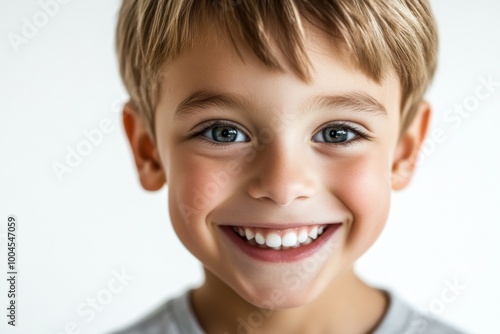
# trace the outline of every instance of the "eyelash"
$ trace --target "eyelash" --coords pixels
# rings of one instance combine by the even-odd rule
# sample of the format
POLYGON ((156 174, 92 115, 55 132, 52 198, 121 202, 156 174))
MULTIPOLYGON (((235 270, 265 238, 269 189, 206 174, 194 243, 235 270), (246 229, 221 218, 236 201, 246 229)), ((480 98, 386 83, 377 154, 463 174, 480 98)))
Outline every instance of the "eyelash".
POLYGON ((352 125, 345 121, 338 121, 334 122, 328 123, 322 127, 319 131, 321 131, 325 128, 336 126, 347 129, 347 130, 352 132, 357 136, 350 140, 343 142, 338 143, 318 142, 324 144, 344 147, 348 147, 356 143, 361 140, 371 141, 374 138, 365 131, 352 125))
POLYGON ((203 133, 218 126, 227 126, 235 128, 239 131, 244 133, 240 127, 233 123, 227 121, 221 120, 213 120, 208 122, 208 126, 207 124, 202 130, 196 132, 189 136, 189 138, 195 138, 195 137, 207 143, 208 145, 216 147, 222 147, 235 144, 233 143, 235 142, 217 142, 202 136, 203 133))
MULTIPOLYGON (((209 130, 219 126, 227 126, 232 127, 244 133, 241 128, 234 123, 222 120, 213 120, 208 123, 204 128, 190 135, 189 134, 189 138, 198 138, 204 141, 211 146, 218 147, 222 147, 234 144, 234 142, 216 142, 201 135, 209 130)), ((338 146, 347 147, 352 145, 361 140, 366 140, 371 141, 373 138, 368 134, 364 131, 351 125, 347 122, 343 121, 340 121, 327 124, 320 129, 321 130, 328 127, 337 126, 344 128, 354 133, 357 136, 353 139, 349 140, 345 142, 336 143, 320 142, 321 143, 338 146)))

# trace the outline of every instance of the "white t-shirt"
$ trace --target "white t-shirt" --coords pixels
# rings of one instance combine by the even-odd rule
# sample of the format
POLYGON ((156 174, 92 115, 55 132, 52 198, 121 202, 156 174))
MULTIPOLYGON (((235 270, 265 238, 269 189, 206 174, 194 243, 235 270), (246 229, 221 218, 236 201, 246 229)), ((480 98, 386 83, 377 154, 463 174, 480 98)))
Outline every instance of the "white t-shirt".
MULTIPOLYGON (((113 334, 205 334, 197 320, 189 300, 190 288, 183 293, 174 298, 167 301, 161 306, 138 322, 122 330, 114 332, 113 334)), ((418 312, 411 307, 395 293, 387 289, 383 289, 388 295, 390 299, 389 307, 384 317, 379 325, 372 334, 464 334, 464 332, 458 330, 432 317, 418 312)), ((250 325, 240 322, 240 327, 236 328, 234 333, 252 333, 250 325)))

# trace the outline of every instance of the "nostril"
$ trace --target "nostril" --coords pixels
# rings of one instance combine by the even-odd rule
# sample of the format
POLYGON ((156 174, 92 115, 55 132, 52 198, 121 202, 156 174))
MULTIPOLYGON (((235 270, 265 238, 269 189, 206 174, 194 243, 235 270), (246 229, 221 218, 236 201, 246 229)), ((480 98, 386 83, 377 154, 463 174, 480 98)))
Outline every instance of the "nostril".
POLYGON ((260 201, 269 200, 280 207, 290 206, 293 201, 298 199, 302 200, 309 199, 315 196, 321 188, 321 183, 317 174, 302 170, 291 170, 291 168, 300 168, 298 167, 291 167, 287 165, 301 165, 297 162, 288 164, 279 170, 277 168, 271 172, 267 173, 263 170, 259 170, 252 180, 247 185, 247 194, 252 198, 260 201))

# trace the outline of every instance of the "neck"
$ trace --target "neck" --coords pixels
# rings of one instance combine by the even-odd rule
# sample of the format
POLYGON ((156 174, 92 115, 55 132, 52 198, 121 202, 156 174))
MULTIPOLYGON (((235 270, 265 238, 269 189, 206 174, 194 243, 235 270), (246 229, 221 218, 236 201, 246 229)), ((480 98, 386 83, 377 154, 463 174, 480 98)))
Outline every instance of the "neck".
POLYGON ((227 285, 205 268, 205 281, 203 285, 193 291, 191 300, 197 319, 206 333, 222 333, 226 334, 239 333, 251 333, 255 334, 266 333, 365 333, 373 331, 382 319, 388 306, 388 300, 384 293, 366 284, 357 277, 351 268, 331 283, 319 297, 309 304, 298 307, 278 310, 270 310, 258 308, 244 300, 227 285))

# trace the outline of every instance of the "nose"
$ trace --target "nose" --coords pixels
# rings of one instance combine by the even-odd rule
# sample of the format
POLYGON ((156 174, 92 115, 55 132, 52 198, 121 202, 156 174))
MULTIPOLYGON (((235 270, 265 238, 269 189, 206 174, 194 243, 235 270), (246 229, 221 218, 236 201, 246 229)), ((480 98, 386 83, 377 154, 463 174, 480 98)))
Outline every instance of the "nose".
POLYGON ((267 145, 262 151, 257 154, 253 163, 255 166, 252 179, 248 183, 247 190, 248 194, 252 197, 259 200, 266 199, 271 200, 281 206, 286 206, 296 199, 306 199, 315 195, 318 189, 318 173, 311 161, 307 161, 307 156, 303 149, 298 149, 289 145, 280 145, 277 141, 267 145))

